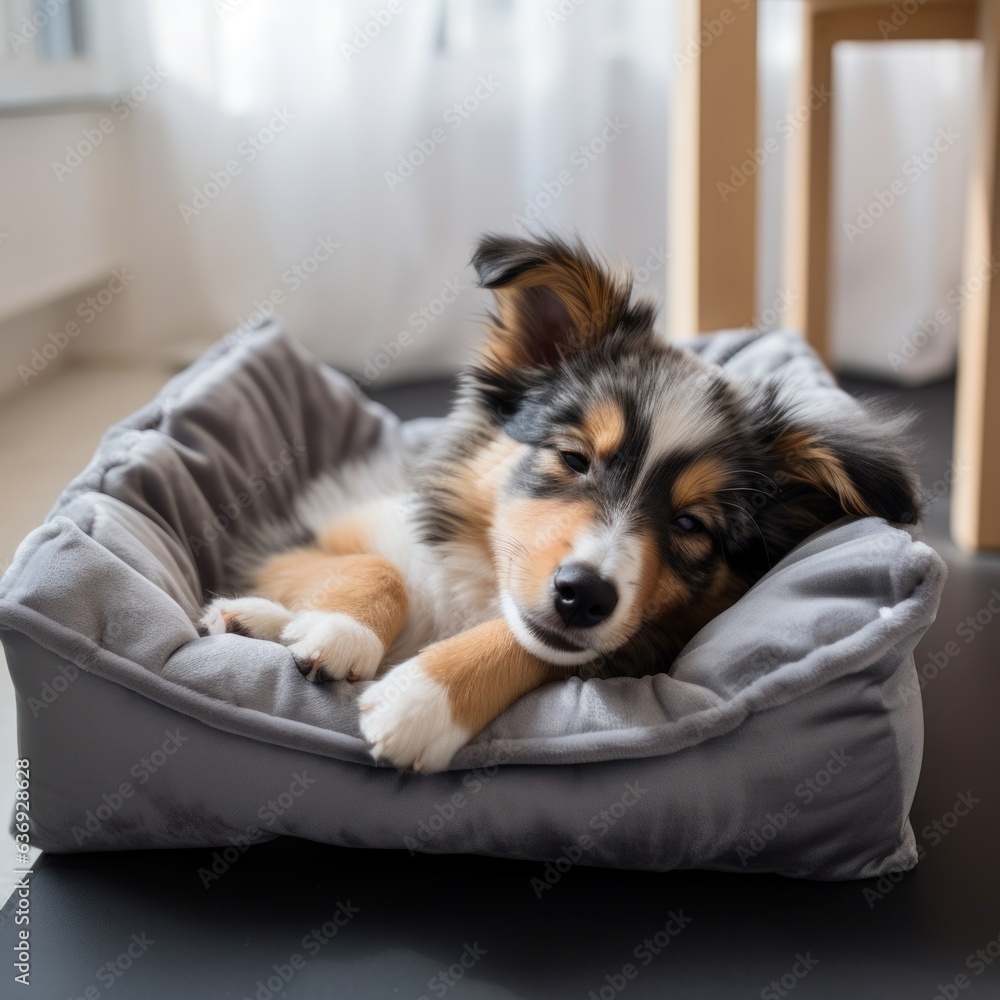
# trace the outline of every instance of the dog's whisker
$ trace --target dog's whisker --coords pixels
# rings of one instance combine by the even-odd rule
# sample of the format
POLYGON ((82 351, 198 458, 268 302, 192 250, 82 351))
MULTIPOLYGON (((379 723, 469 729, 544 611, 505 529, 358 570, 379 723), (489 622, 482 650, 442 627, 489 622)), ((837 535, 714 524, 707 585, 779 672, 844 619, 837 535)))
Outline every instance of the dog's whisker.
POLYGON ((735 474, 740 474, 740 473, 759 476, 765 479, 777 488, 777 485, 772 478, 759 470, 747 469, 734 469, 730 470, 735 474))
POLYGON ((732 487, 728 488, 724 488, 717 491, 721 493, 736 492, 750 492, 759 493, 775 499, 774 495, 765 490, 757 488, 745 487, 732 487))

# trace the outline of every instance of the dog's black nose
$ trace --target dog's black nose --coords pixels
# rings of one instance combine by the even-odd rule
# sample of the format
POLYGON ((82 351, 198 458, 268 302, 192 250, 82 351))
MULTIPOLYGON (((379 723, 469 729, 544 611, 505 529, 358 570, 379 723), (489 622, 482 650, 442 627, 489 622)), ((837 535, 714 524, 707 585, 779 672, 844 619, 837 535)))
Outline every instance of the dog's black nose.
POLYGON ((571 563, 559 567, 554 578, 555 594, 554 603, 557 611, 566 625, 577 627, 591 627, 608 618, 617 606, 618 595, 614 584, 601 577, 593 568, 581 563, 571 563))

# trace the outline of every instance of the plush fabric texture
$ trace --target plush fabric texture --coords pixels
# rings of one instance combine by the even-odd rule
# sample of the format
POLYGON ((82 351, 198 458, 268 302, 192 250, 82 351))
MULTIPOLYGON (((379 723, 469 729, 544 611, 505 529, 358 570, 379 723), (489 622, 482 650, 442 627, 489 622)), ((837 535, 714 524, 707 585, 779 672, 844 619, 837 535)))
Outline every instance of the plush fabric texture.
MULTIPOLYGON (((289 834, 336 844, 487 854, 661 870, 682 867, 769 871, 822 878, 860 878, 916 864, 914 841, 907 817, 919 771, 923 726, 912 649, 934 617, 945 573, 942 560, 914 535, 877 519, 847 519, 807 539, 690 642, 667 674, 552 683, 524 697, 457 754, 448 772, 422 777, 375 766, 359 734, 355 701, 364 684, 304 682, 284 646, 233 635, 198 637, 195 624, 207 595, 226 589, 226 568, 257 527, 280 518, 310 481, 346 462, 378 453, 412 454, 434 430, 434 420, 402 424, 271 324, 248 336, 228 338, 165 387, 158 399, 108 432, 91 464, 66 488, 46 522, 25 540, 0 585, 0 629, 17 689, 20 754, 32 760, 33 841, 52 851, 231 844, 289 834)), ((853 405, 797 334, 726 332, 691 343, 705 359, 738 373, 783 372, 828 406, 853 405)))

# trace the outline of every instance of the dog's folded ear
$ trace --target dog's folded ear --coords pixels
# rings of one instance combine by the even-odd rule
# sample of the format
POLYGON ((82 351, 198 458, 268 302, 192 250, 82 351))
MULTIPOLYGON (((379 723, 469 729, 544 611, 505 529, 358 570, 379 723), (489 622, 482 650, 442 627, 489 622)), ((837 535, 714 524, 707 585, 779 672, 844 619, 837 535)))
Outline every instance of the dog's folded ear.
POLYGON ((491 315, 483 359, 488 367, 508 371, 549 365, 576 351, 593 347, 606 335, 613 332, 651 332, 654 310, 646 303, 631 304, 632 281, 630 275, 613 271, 590 254, 582 243, 571 244, 555 237, 533 240, 488 234, 481 239, 471 259, 481 286, 494 292, 498 311, 491 315))
POLYGON ((732 495, 750 516, 745 539, 729 552, 730 563, 749 580, 756 579, 774 565, 775 560, 816 531, 846 515, 879 517, 896 524, 916 524, 921 518, 922 496, 909 451, 909 416, 893 416, 845 398, 817 392, 806 407, 783 388, 770 384, 756 387, 753 394, 751 425, 753 437, 769 456, 766 473, 760 465, 753 489, 732 495))
POLYGON ((820 419, 803 415, 781 416, 771 422, 769 435, 776 460, 776 480, 783 487, 808 486, 829 498, 845 513, 862 516, 878 516, 895 523, 913 524, 920 520, 921 498, 919 484, 908 449, 910 417, 886 415, 875 408, 852 404, 838 407, 820 419))
POLYGON ((782 469, 790 482, 807 483, 835 500, 845 513, 863 516, 878 516, 895 523, 912 524, 919 520, 921 504, 915 478, 901 455, 891 447, 872 447, 871 443, 833 436, 820 436, 808 431, 791 431, 779 442, 784 458, 782 469))

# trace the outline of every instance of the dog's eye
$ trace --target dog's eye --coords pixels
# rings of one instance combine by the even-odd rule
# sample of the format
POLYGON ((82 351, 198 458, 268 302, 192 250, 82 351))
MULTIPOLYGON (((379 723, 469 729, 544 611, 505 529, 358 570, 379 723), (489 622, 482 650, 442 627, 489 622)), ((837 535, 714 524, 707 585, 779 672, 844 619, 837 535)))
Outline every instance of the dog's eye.
POLYGON ((562 450, 559 451, 560 456, 568 468, 577 473, 582 474, 587 472, 590 464, 586 456, 578 452, 562 450))
POLYGON ((686 514, 682 514, 673 519, 672 524, 680 530, 686 533, 691 534, 704 533, 706 529, 702 522, 693 516, 686 514))

